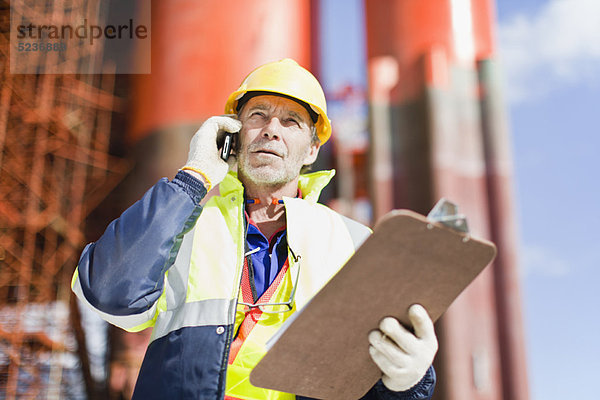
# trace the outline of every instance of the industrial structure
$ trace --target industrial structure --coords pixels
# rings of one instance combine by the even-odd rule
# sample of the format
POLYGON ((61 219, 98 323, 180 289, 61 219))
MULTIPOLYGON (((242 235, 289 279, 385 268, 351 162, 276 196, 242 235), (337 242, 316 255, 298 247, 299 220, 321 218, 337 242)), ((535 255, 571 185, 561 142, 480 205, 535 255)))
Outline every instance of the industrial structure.
POLYGON ((441 376, 436 395, 438 399, 519 400, 528 398, 528 390, 520 299, 516 260, 515 217, 512 205, 510 147, 495 56, 493 3, 488 0, 444 1, 446 2, 387 0, 366 3, 368 62, 371 113, 372 119, 373 200, 375 215, 380 215, 392 208, 408 208, 424 213, 441 197, 453 199, 468 217, 471 230, 476 235, 489 238, 498 245, 498 257, 454 303, 437 326, 441 350, 435 363, 441 376))
MULTIPOLYGON (((83 398, 86 386, 92 385, 84 334, 80 324, 78 311, 69 287, 72 272, 86 239, 85 222, 89 215, 125 175, 131 164, 127 161, 109 154, 112 114, 125 104, 114 96, 115 75, 63 74, 26 75, 10 73, 9 50, 9 3, 1 2, 0 69, 2 86, 0 94, 0 398, 83 398)), ((69 48, 65 57, 75 63, 85 63, 99 55, 86 53, 77 48, 69 48)), ((68 4, 72 13, 78 7, 86 7, 80 12, 88 14, 98 8, 98 1, 68 4)), ((47 52, 38 59, 39 65, 56 65, 59 61, 57 52, 47 52)), ((56 3, 51 14, 59 20, 67 10, 65 3, 56 3)), ((42 3, 39 9, 32 8, 29 12, 47 13, 46 3, 42 3)), ((79 64, 84 71, 87 64, 79 64)))
MULTIPOLYGON (((88 398, 101 397, 107 387, 114 399, 130 397, 149 333, 130 334, 111 328, 106 380, 99 385, 91 375, 85 332, 71 299, 68 281, 84 243, 96 239, 99 231, 118 215, 116 207, 101 207, 93 229, 85 228, 86 218, 119 182, 123 182, 110 196, 122 198, 119 206, 133 202, 160 177, 172 177, 186 159, 189 139, 205 118, 221 113, 226 98, 248 71, 267 61, 289 56, 319 75, 321 61, 319 0, 221 2, 217 0, 140 1, 152 8, 152 74, 119 77, 132 95, 125 99, 115 96, 115 75, 12 75, 8 69, 8 5, 2 5, 0 128, 0 398, 70 396, 64 372, 66 355, 76 356, 88 398), (128 116, 125 142, 131 151, 130 162, 111 155, 111 119, 124 116, 128 116)), ((342 170, 335 190, 325 193, 329 205, 347 208, 354 216, 372 223, 392 208, 409 208, 425 214, 441 196, 452 199, 468 217, 472 233, 496 242, 499 252, 496 261, 461 295, 436 326, 441 347, 435 363, 438 373, 437 400, 527 400, 528 390, 514 232, 515 215, 512 206, 510 149, 495 57, 493 0, 364 0, 367 51, 369 124, 370 138, 363 147, 345 145, 335 119, 331 148, 320 162, 323 167, 337 166, 342 170), (370 213, 363 213, 365 197, 369 200, 370 213)))

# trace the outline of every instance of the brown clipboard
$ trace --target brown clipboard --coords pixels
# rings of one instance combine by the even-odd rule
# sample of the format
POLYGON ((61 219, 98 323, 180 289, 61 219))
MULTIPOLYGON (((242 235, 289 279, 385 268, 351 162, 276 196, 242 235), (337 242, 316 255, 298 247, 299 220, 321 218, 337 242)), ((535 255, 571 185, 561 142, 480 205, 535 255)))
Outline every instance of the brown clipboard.
POLYGON ((320 399, 360 399, 381 377, 381 373, 368 354, 368 333, 377 327, 381 319, 386 316, 397 317, 405 326, 410 326, 406 311, 411 304, 418 303, 425 307, 434 321, 440 317, 455 299, 495 257, 496 251, 495 245, 488 241, 474 238, 438 223, 432 222, 422 215, 406 210, 394 210, 383 217, 369 237, 346 264, 304 308, 273 345, 250 374, 250 381, 253 385, 320 399))

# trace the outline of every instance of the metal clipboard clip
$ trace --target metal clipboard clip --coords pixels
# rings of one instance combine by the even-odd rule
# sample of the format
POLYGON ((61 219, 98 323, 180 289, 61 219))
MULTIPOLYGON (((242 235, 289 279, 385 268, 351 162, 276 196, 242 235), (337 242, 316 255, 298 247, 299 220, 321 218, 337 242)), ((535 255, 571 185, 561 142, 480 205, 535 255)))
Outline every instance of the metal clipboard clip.
POLYGON ((432 209, 426 217, 432 222, 438 222, 450 228, 463 233, 466 233, 468 239, 469 229, 467 223, 466 216, 458 213, 458 206, 444 198, 441 198, 432 209))

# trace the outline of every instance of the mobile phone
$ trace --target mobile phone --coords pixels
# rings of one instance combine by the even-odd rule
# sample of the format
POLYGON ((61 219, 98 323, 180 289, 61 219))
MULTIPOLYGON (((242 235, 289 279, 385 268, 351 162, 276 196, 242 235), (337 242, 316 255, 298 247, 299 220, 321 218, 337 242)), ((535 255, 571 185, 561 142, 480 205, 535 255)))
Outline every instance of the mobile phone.
POLYGON ((227 161, 231 153, 231 152, 233 145, 233 135, 236 133, 228 132, 227 132, 224 138, 223 146, 222 146, 220 154, 221 159, 225 161, 227 161))

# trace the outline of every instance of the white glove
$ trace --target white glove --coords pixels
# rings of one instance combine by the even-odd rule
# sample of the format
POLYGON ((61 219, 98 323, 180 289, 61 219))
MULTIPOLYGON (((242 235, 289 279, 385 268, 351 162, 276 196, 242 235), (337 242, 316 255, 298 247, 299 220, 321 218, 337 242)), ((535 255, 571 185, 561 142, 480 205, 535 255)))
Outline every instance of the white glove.
POLYGON ((369 341, 371 345, 368 350, 373 360, 383 373, 382 381, 387 388, 393 391, 405 391, 417 384, 423 377, 432 363, 438 348, 438 344, 433 323, 425 309, 420 304, 414 304, 409 308, 408 315, 414 329, 414 334, 402 326, 396 318, 386 317, 380 322, 379 329, 369 333, 369 341))
POLYGON ((228 163, 221 159, 217 145, 217 140, 218 134, 223 135, 225 131, 230 132, 239 132, 243 124, 238 120, 228 116, 213 116, 205 121, 194 135, 190 143, 190 148, 187 162, 182 169, 194 171, 202 176, 208 185, 207 191, 214 186, 221 182, 227 174, 229 167, 228 163))

